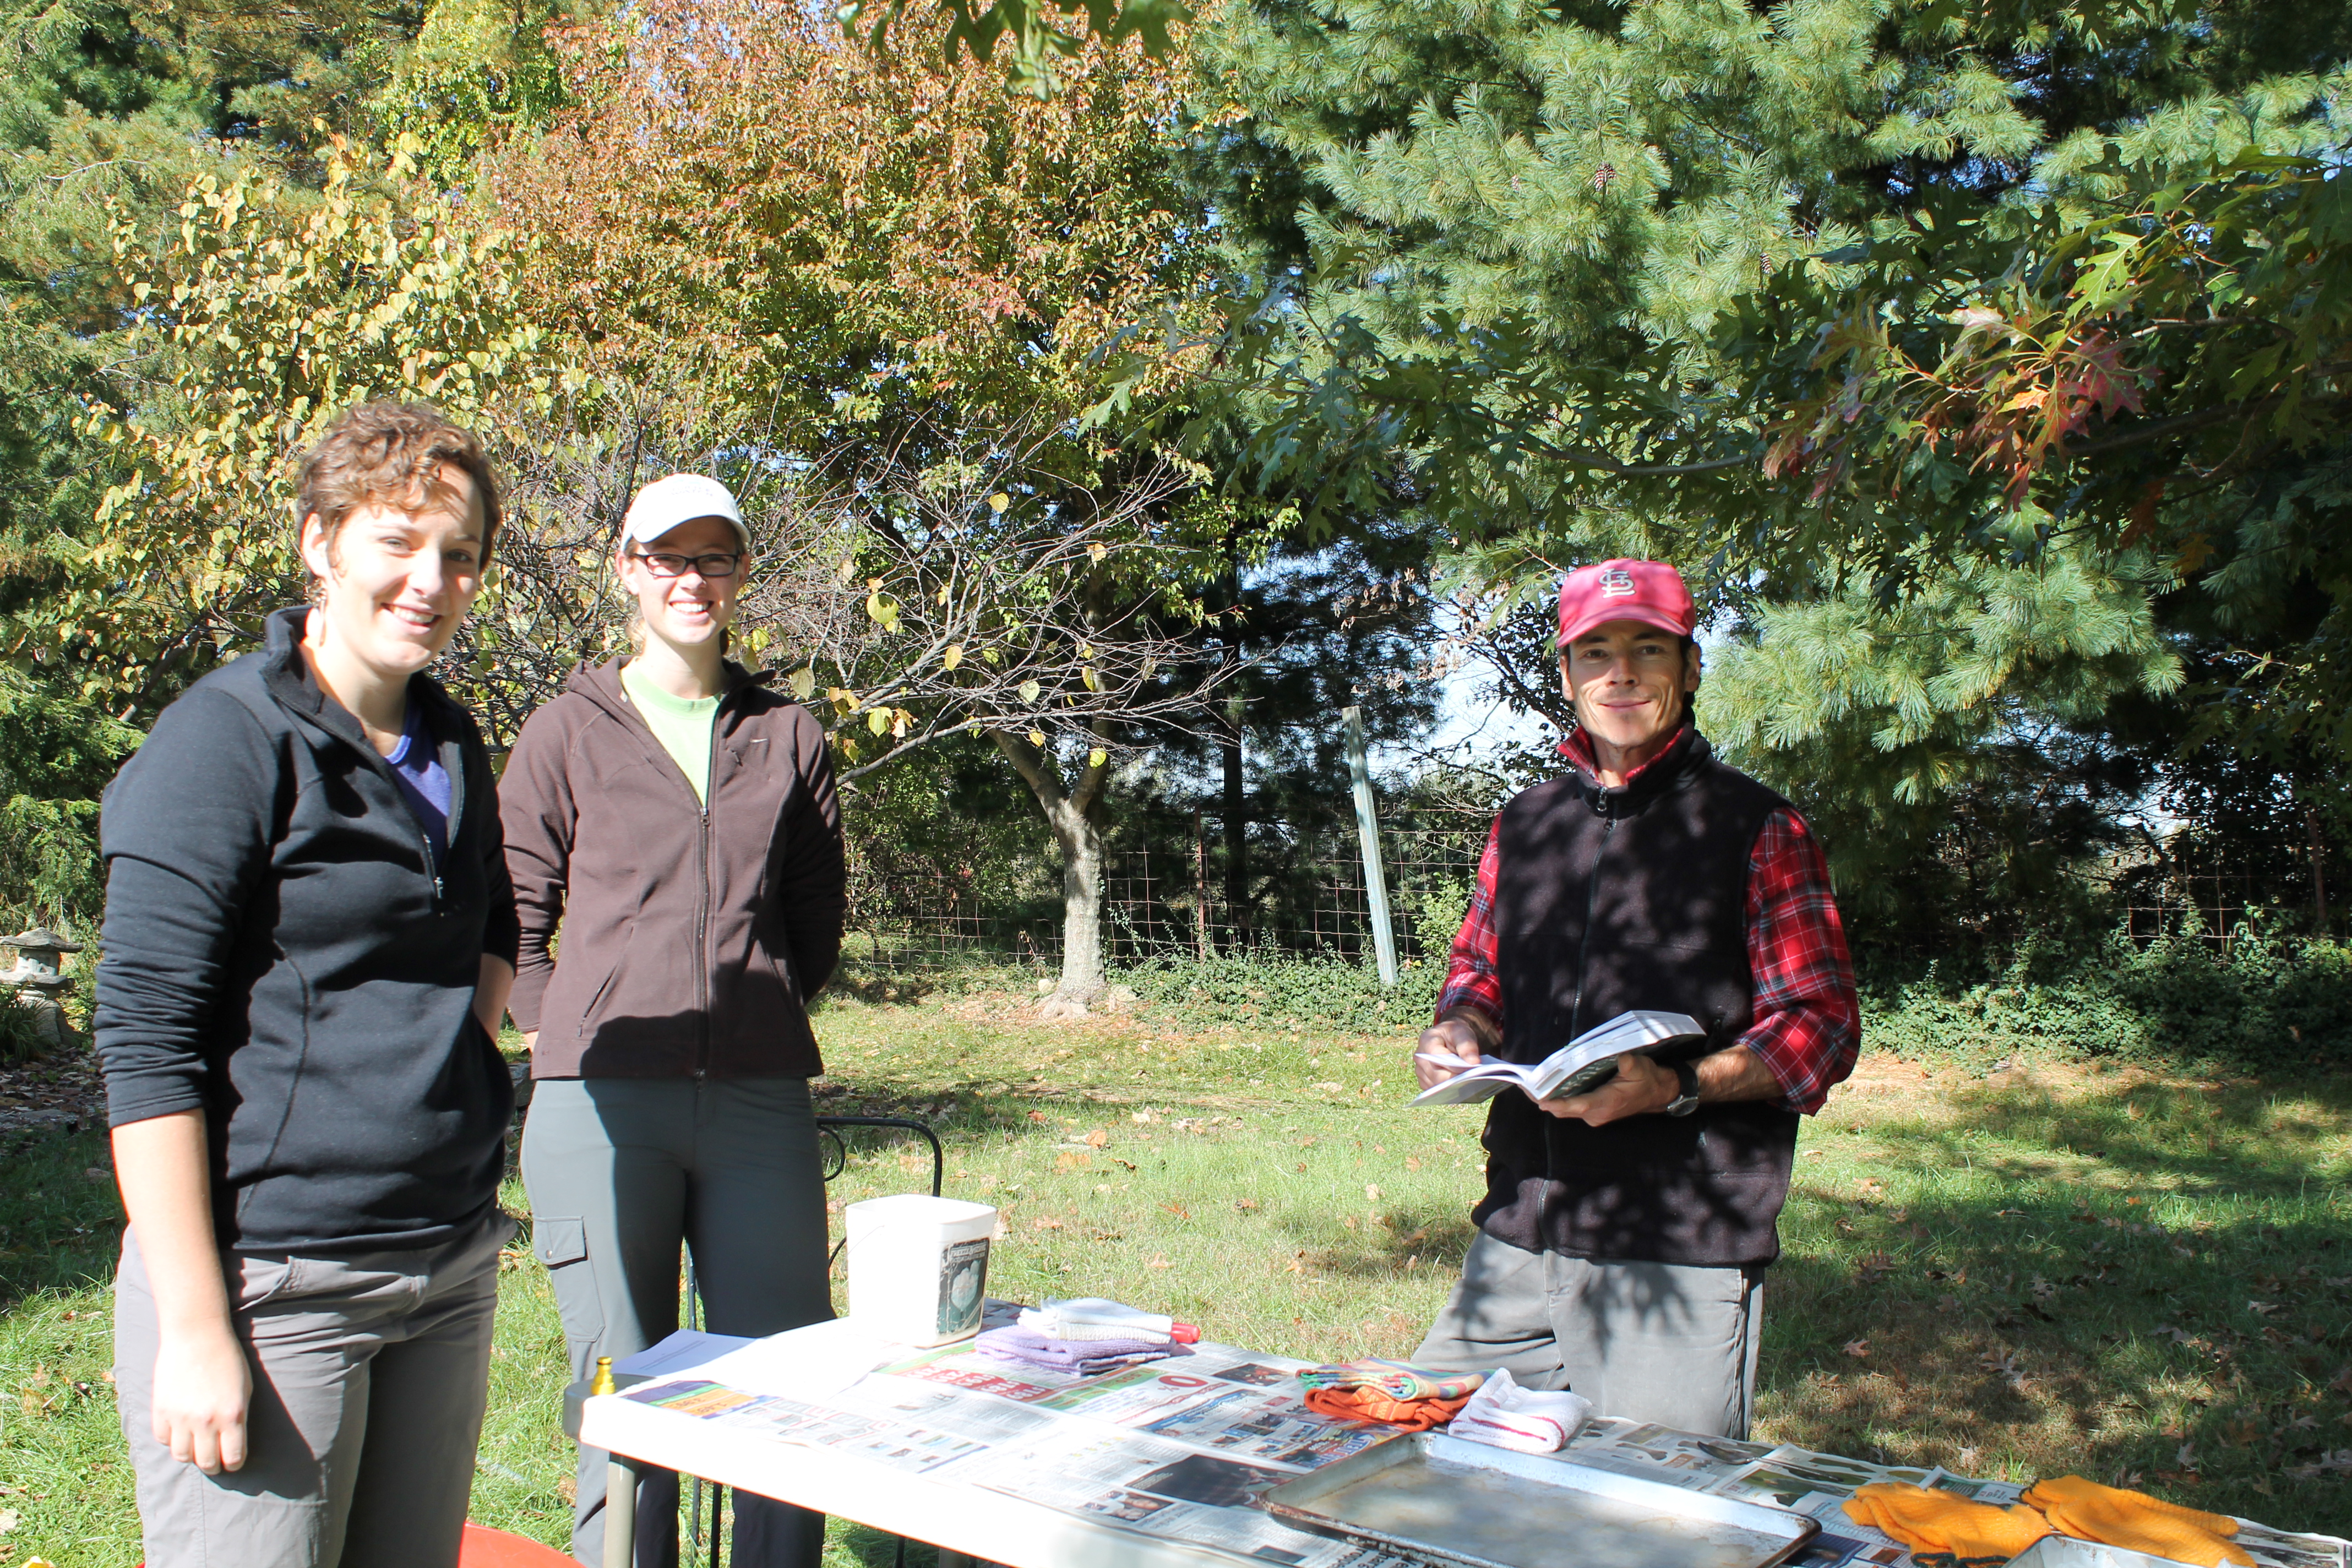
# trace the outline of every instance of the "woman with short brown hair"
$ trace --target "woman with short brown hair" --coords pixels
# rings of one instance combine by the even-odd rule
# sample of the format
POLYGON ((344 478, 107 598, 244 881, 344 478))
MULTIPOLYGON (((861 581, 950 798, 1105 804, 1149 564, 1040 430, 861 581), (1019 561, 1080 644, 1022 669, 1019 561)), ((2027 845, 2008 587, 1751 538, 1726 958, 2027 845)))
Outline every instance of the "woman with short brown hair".
POLYGON ((128 1227, 117 1285, 115 1374, 150 1568, 455 1568, 484 1404, 499 1249, 513 1229, 496 1204, 512 1091, 493 1037, 512 979, 518 931, 488 758, 471 716, 423 671, 456 635, 478 588, 499 520, 497 491, 475 438, 425 406, 370 404, 344 415, 303 464, 299 541, 315 602, 270 616, 263 647, 204 678, 170 706, 107 793, 100 834, 110 878, 94 1017, 128 1227))

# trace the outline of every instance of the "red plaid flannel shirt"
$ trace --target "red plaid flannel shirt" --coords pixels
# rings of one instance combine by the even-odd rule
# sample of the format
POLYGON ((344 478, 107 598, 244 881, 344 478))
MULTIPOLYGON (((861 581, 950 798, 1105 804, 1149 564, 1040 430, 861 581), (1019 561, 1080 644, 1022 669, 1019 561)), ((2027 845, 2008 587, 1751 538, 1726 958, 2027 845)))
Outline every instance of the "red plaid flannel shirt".
MULTIPOLYGON (((1819 1110, 1832 1087, 1850 1075, 1858 1051, 1860 1021, 1853 969, 1822 854, 1802 819, 1791 810, 1770 816, 1751 849, 1746 899, 1747 947, 1755 984, 1754 1021, 1736 1043, 1754 1050, 1781 1084, 1788 1107, 1808 1115, 1819 1110)), ((1435 1011, 1439 1019, 1456 1007, 1475 1010, 1500 1030, 1504 1011, 1496 970, 1497 933, 1492 914, 1497 868, 1499 815, 1481 857, 1472 904, 1451 951, 1449 973, 1435 1011)), ((1570 744, 1560 750, 1590 773, 1589 757, 1570 744)))

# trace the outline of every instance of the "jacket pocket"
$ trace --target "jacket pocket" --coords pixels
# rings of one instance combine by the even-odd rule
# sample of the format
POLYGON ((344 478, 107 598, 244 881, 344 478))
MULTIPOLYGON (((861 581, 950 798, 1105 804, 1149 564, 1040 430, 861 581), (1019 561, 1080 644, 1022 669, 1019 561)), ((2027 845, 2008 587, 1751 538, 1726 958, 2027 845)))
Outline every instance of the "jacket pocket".
POLYGON ((614 994, 625 962, 625 956, 617 959, 582 1012, 576 1033, 583 1037, 591 1032, 614 994))

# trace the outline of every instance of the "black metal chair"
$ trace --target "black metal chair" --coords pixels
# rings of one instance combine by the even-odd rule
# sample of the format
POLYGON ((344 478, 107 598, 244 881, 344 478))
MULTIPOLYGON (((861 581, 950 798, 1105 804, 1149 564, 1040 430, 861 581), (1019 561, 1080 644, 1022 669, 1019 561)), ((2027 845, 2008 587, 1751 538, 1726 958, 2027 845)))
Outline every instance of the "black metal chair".
MULTIPOLYGON (((828 1146, 822 1176, 827 1184, 845 1171, 848 1153, 841 1131, 851 1128, 891 1129, 916 1133, 929 1144, 934 1163, 929 1194, 935 1197, 942 1195, 944 1171, 943 1145, 929 1124, 908 1118, 856 1115, 840 1116, 819 1115, 815 1120, 821 1142, 828 1146)), ((709 1483, 710 1489, 709 1568, 719 1568, 722 1538, 721 1523, 725 1488, 697 1479, 691 1492, 688 1544, 698 1544, 702 1536, 703 1488, 709 1483)), ((690 1248, 686 1261, 686 1292, 688 1329, 700 1329, 700 1302, 690 1248)), ((839 1258, 846 1235, 828 1253, 828 1272, 839 1258)), ((906 1541, 899 1537, 897 1552, 898 1568, 905 1568, 906 1541)))

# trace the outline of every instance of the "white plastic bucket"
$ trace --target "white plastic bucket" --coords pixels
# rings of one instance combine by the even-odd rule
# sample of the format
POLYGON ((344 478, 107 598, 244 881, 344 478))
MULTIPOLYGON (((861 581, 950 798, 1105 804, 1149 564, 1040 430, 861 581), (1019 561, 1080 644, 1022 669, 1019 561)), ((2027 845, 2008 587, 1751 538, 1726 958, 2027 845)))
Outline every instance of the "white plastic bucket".
POLYGON ((934 1346, 970 1337, 980 1331, 983 1308, 990 1239, 998 1226, 998 1212, 992 1205, 917 1194, 901 1194, 856 1203, 845 1210, 849 1313, 861 1326, 887 1339, 914 1346, 934 1346))

